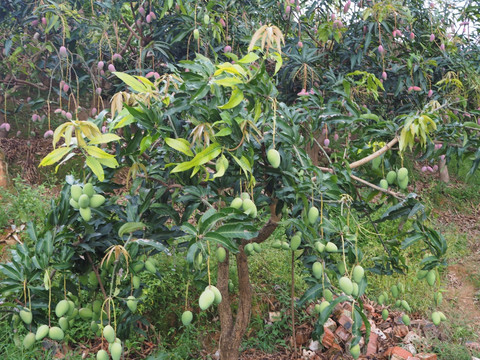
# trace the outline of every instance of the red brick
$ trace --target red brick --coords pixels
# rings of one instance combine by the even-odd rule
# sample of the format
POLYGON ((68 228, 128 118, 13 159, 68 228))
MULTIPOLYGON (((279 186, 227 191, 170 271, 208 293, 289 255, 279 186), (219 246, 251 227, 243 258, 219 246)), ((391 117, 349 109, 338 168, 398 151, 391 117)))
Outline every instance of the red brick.
POLYGON ((336 330, 335 333, 343 342, 347 342, 350 338, 351 336, 350 332, 346 330, 343 326, 339 326, 336 330))
POLYGON ((420 353, 415 356, 421 360, 437 360, 437 355, 433 353, 420 353))
POLYGON ((337 326, 337 323, 330 318, 328 318, 324 325, 324 328, 327 328, 331 330, 332 332, 336 330, 337 326))
POLYGON ((337 320, 340 325, 344 327, 347 331, 351 331, 352 325, 353 325, 353 321, 351 318, 344 314, 342 314, 337 320))
POLYGON ((421 360, 417 357, 415 356, 414 357, 410 357, 406 360, 421 360))
POLYGON ((386 353, 387 356, 391 355, 391 356, 395 355, 401 359, 405 359, 404 360, 408 359, 408 357, 412 357, 413 355, 413 354, 406 350, 400 347, 396 346, 395 347, 389 348, 386 353))
POLYGON ((350 303, 349 302, 345 302, 343 306, 343 308, 350 312, 351 314, 352 312, 352 307, 350 303))
POLYGON ((371 333, 369 338, 369 342, 368 342, 366 355, 373 355, 377 353, 377 345, 378 335, 375 333, 371 333))
POLYGON ((322 338, 322 342, 321 342, 324 347, 329 348, 334 344, 335 337, 333 333, 330 329, 324 327, 324 333, 322 338))

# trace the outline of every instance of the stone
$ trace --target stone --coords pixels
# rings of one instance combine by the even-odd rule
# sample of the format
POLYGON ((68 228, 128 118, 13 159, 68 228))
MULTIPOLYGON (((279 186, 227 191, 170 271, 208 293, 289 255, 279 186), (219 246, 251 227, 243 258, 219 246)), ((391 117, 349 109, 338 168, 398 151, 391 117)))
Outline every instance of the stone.
POLYGON ((413 331, 411 331, 404 337, 403 342, 407 344, 409 343, 413 344, 421 342, 422 339, 421 338, 418 334, 413 331))
POLYGON ((405 349, 414 355, 418 352, 417 351, 414 345, 410 343, 406 344, 404 346, 405 349))
POLYGON ((319 349, 320 345, 319 341, 314 341, 312 340, 309 345, 309 350, 313 351, 317 351, 319 349))
POLYGON ((353 324, 353 320, 348 316, 344 313, 342 313, 342 315, 338 318, 337 322, 342 326, 348 331, 352 331, 351 330, 353 324))
POLYGON ((338 327, 335 332, 335 336, 336 334, 343 342, 347 342, 350 338, 351 337, 351 333, 342 326, 338 326, 338 327))

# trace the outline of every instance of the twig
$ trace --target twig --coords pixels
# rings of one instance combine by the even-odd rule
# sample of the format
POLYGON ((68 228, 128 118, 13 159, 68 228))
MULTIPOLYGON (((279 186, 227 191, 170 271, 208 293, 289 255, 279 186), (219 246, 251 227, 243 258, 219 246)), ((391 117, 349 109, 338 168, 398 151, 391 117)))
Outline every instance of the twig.
POLYGON ((137 38, 137 40, 141 41, 141 37, 136 33, 134 31, 129 25, 123 16, 121 16, 122 21, 127 28, 131 33, 132 34, 137 38))
POLYGON ((357 161, 350 164, 350 168, 353 169, 363 165, 376 158, 380 156, 384 153, 392 148, 399 141, 398 137, 395 137, 394 139, 390 141, 390 142, 380 149, 372 154, 362 159, 357 161))
POLYGON ((94 264, 92 259, 88 253, 86 253, 86 256, 90 263, 99 283, 100 288, 103 294, 105 299, 107 298, 107 294, 105 290, 96 266, 94 264))

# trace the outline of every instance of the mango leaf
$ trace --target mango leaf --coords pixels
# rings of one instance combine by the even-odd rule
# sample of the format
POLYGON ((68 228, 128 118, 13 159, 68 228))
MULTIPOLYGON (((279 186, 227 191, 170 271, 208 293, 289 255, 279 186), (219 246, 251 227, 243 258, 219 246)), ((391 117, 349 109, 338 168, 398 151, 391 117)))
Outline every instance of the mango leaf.
POLYGON ((225 104, 221 106, 218 106, 219 109, 230 109, 235 107, 240 104, 244 97, 244 95, 242 91, 237 88, 236 87, 233 91, 231 96, 228 102, 225 104))
POLYGON ((204 164, 218 156, 222 150, 221 145, 217 143, 213 143, 208 147, 204 150, 196 155, 191 161, 185 162, 179 164, 171 171, 172 173, 185 171, 193 167, 199 166, 204 164))
MULTIPOLYGON (((68 126, 73 124, 70 122, 66 122, 57 127, 54 132, 53 137, 53 147, 55 148, 56 143, 60 140, 61 136, 65 131, 68 126)), ((67 145, 69 145, 69 141, 68 143, 66 142, 67 145)))
POLYGON ((258 235, 258 231, 256 231, 255 227, 247 225, 243 223, 239 223, 235 224, 226 224, 216 229, 214 233, 220 234, 226 237, 234 239, 244 239, 249 240, 254 238, 258 235))
POLYGON ((256 53, 250 52, 249 53, 242 58, 243 59, 238 60, 238 63, 247 64, 251 63, 259 59, 259 57, 256 53))
POLYGON ((227 77, 225 78, 219 79, 214 81, 215 84, 222 86, 229 87, 233 87, 244 82, 239 79, 234 77, 227 77))
POLYGON ((118 235, 121 239, 125 233, 133 233, 133 232, 141 230, 147 226, 144 223, 140 222, 128 222, 124 224, 123 224, 118 231, 118 235))
POLYGON ((119 166, 119 165, 116 159, 114 157, 112 158, 96 158, 97 161, 101 164, 109 168, 115 168, 119 166))
POLYGON ((135 91, 140 92, 146 92, 149 90, 143 83, 132 76, 122 72, 113 72, 113 74, 119 78, 125 83, 129 86, 135 91))
POLYGON ((236 243, 228 238, 222 235, 212 231, 213 232, 208 232, 204 235, 203 239, 213 241, 221 245, 230 251, 234 253, 238 252, 238 247, 236 243))
POLYGON ((105 133, 107 134, 102 134, 99 136, 94 137, 89 143, 90 145, 99 144, 103 144, 111 142, 120 140, 121 138, 117 135, 109 133, 105 133))
POLYGON ((100 158, 105 159, 114 158, 114 155, 106 153, 105 151, 95 146, 86 146, 85 149, 89 155, 90 155, 96 158, 100 158))
POLYGON ((45 156, 40 163, 39 166, 48 166, 53 164, 57 162, 64 156, 72 150, 72 148, 70 147, 62 147, 54 150, 45 156))
POLYGON ((104 181, 104 172, 101 163, 95 158, 91 156, 87 156, 86 159, 86 164, 92 171, 97 177, 100 181, 104 181))
POLYGON ((185 154, 185 155, 193 157, 195 155, 194 154, 190 148, 190 143, 186 140, 182 138, 175 139, 169 138, 165 138, 165 142, 172 148, 185 154))

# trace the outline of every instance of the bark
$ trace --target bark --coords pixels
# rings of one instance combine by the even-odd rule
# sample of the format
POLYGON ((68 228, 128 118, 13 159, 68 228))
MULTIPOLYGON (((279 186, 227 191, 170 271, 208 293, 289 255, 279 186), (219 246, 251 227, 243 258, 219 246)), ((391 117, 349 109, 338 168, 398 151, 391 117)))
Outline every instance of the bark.
POLYGON ((441 181, 445 183, 449 183, 449 175, 448 168, 446 164, 446 159, 440 159, 439 162, 439 176, 441 181))

